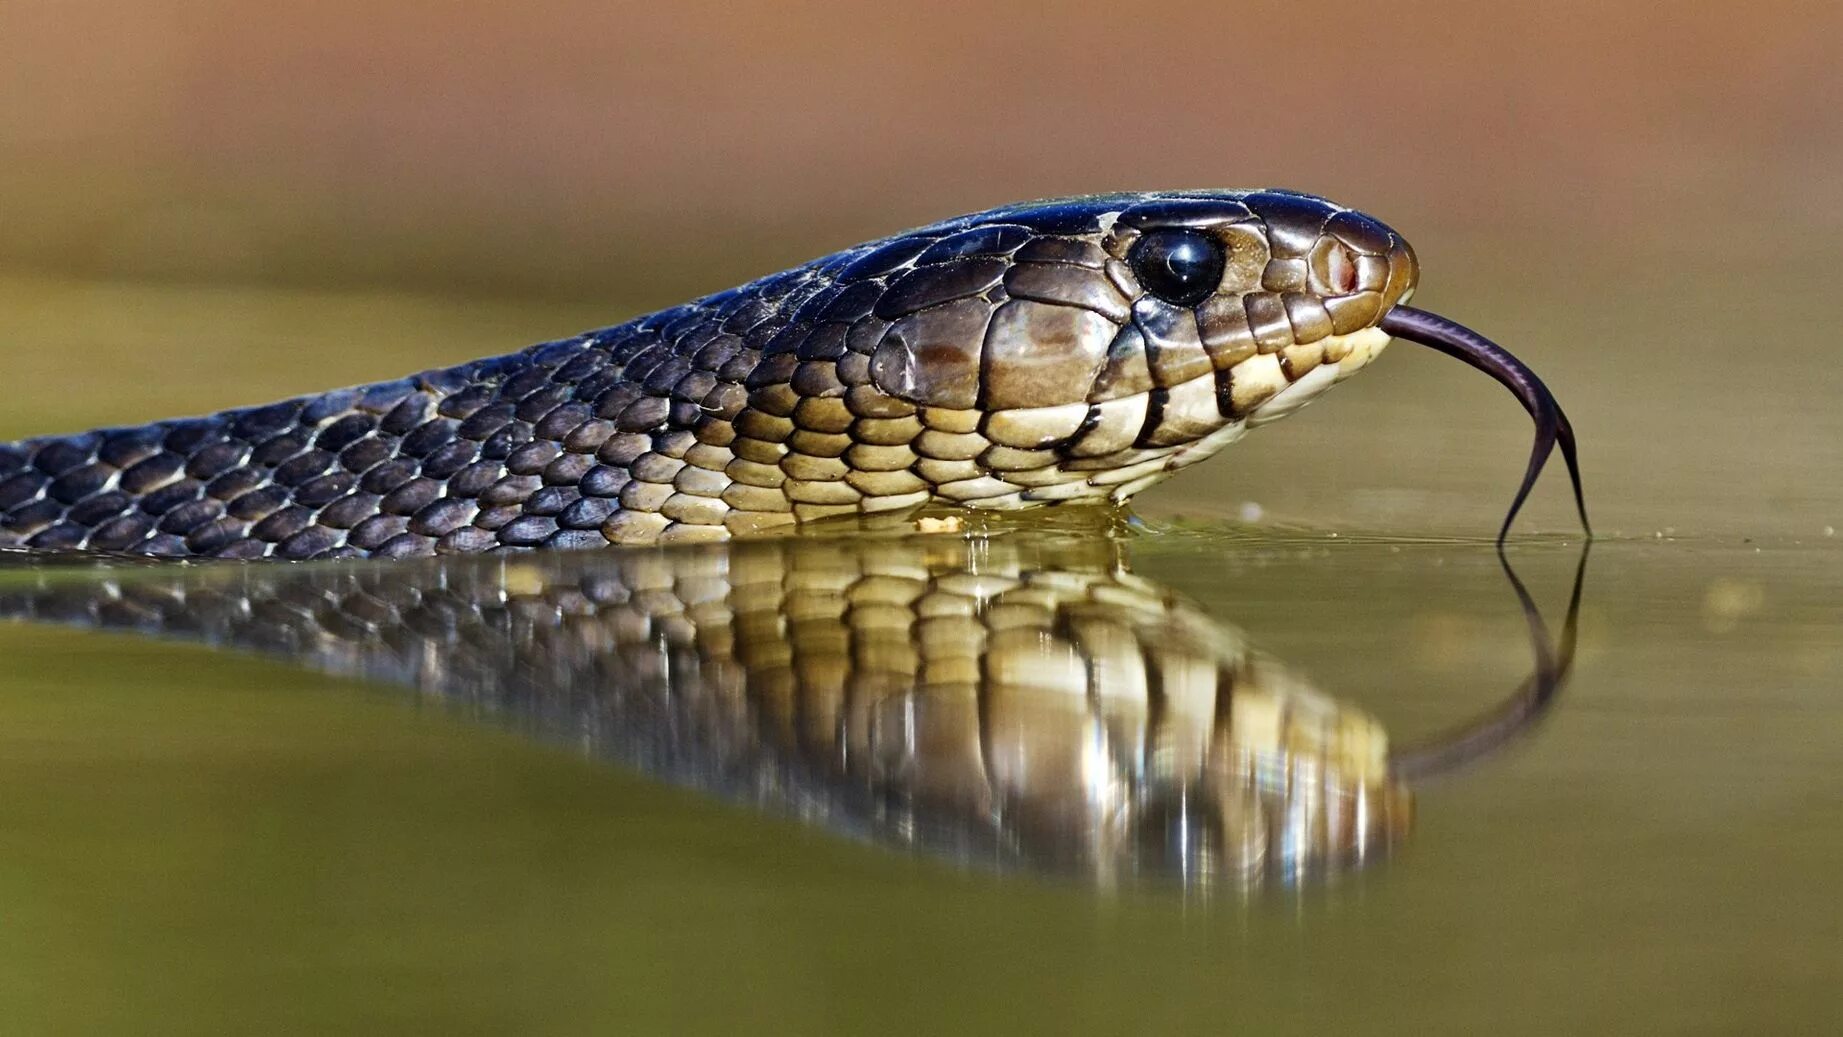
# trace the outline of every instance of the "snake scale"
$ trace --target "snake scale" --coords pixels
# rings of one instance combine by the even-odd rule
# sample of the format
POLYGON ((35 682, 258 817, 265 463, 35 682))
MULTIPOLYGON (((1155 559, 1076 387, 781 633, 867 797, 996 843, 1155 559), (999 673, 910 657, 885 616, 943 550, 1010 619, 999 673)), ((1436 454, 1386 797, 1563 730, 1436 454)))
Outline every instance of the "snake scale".
POLYGON ((1403 305, 1418 281, 1416 258, 1404 239, 1374 218, 1306 194, 1268 190, 1147 193, 1076 198, 992 209, 858 246, 743 286, 622 324, 450 369, 206 416, 0 445, 0 545, 182 557, 311 559, 721 539, 834 516, 892 513, 936 504, 1000 510, 1073 501, 1120 501, 1300 407, 1374 360, 1393 335, 1433 345, 1490 371, 1521 397, 1540 427, 1519 503, 1557 437, 1573 471, 1573 437, 1547 389, 1511 356, 1463 327, 1403 305))

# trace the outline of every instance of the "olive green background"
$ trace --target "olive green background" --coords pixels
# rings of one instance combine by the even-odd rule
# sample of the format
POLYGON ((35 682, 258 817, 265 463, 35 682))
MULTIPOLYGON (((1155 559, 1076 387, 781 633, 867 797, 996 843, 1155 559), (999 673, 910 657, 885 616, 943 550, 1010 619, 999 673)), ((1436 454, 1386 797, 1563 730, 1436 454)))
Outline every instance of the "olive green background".
MULTIPOLYGON (((1835 5, 1784 3, 1663 12, 1652 4, 918 4, 891 11, 844 4, 505 5, 16 0, 0 17, 0 437, 147 420, 405 373, 616 321, 904 227, 1017 198, 1127 188, 1284 184, 1362 207, 1404 232, 1424 264, 1419 304, 1479 327, 1542 371, 1577 425, 1597 529, 1576 681, 1536 737, 1421 794, 1419 829, 1398 859, 1332 887, 1205 900, 969 875, 745 814, 365 687, 183 646, 12 625, 0 633, 0 1010, 18 1032, 869 1030, 1380 1032, 1789 1032, 1832 1028, 1843 964, 1843 613, 1843 375, 1835 358, 1843 156, 1835 5)), ((1528 666, 1519 620, 1487 546, 1527 450, 1528 423, 1503 392, 1451 360, 1398 343, 1384 361, 1313 408, 1144 496, 1134 564, 1410 740, 1501 697, 1528 666)), ((1516 556, 1553 607, 1573 566, 1571 510, 1557 472, 1531 505, 1516 556)))

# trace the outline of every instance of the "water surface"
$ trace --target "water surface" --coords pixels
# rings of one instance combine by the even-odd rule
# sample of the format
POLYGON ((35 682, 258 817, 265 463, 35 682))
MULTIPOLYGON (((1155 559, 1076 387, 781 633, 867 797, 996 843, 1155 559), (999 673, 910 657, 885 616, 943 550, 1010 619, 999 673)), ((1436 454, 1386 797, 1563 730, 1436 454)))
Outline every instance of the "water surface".
MULTIPOLYGON (((1412 789, 1412 823, 1386 852, 1294 882, 1095 881, 1091 870, 990 867, 670 784, 553 726, 457 705, 442 685, 306 670, 301 660, 52 624, 0 625, 0 854, 0 1003, 22 1032, 390 1029, 569 1032, 679 1028, 1097 1031, 1807 1031, 1831 1025, 1843 966, 1843 615, 1843 544, 1835 536, 1834 424, 1825 372, 1786 388, 1776 452, 1750 448, 1743 432, 1774 413, 1713 406, 1724 394, 1685 366, 1634 393, 1628 376, 1668 349, 1712 355, 1718 340, 1622 337, 1623 350, 1543 361, 1543 345, 1587 331, 1558 300, 1487 298, 1473 321, 1515 345, 1549 376, 1581 429, 1592 501, 1609 535, 1591 555, 1572 678, 1539 722, 1496 753, 1412 789)), ((1149 499, 1150 529, 1055 564, 1151 587, 1197 630, 1257 653, 1339 716, 1360 716, 1392 746, 1418 745, 1503 702, 1531 674, 1531 640, 1486 536, 1519 471, 1524 429, 1513 405, 1455 368, 1418 357, 1382 368, 1149 499)), ((47 347, 19 360, 3 421, 8 434, 152 417, 323 385, 335 365, 349 382, 489 352, 618 317, 526 307, 9 281, 3 308, 47 347)), ((1557 478, 1510 555, 1554 626, 1566 601, 1578 554, 1557 478)), ((144 573, 7 571, 0 595, 151 579, 144 573)), ((710 564, 707 553, 657 554, 667 576, 710 564)), ((968 540, 948 538, 947 555, 973 558, 968 540)))

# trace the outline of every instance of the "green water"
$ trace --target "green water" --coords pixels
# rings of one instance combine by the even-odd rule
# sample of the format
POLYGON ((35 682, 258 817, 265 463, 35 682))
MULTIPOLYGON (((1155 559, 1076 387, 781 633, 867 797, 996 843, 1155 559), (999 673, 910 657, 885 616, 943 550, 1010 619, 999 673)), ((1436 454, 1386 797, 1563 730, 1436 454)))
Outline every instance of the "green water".
MULTIPOLYGON (((1639 395, 1616 388, 1659 356, 1713 355, 1720 339, 1632 338, 1605 356, 1555 345, 1585 330, 1534 300, 1487 299, 1466 317, 1514 345, 1550 378, 1581 431, 1592 501, 1607 537, 1592 552, 1573 679, 1539 726, 1499 753, 1417 790, 1415 830, 1391 858, 1334 880, 1241 895, 980 873, 722 804, 384 686, 308 674, 284 662, 120 635, 28 625, 0 625, 0 1006, 13 1032, 390 1031, 554 1033, 696 1031, 1809 1032, 1834 1028, 1843 961, 1843 574, 1830 374, 1820 371, 1734 406, 1731 387, 1674 364, 1639 395)), ((1132 571, 1186 598, 1342 702, 1374 714, 1398 744, 1431 736, 1503 699, 1531 667, 1523 620, 1484 541, 1520 467, 1525 427, 1509 403, 1452 364, 1394 354, 1375 372, 1148 499, 1153 528, 1126 546, 1132 571)), ((5 434, 145 417, 319 386, 476 355, 617 316, 378 298, 326 298, 6 281, 0 299, 18 333, 48 344, 5 389, 5 434)), ((1552 617, 1565 601, 1576 555, 1557 478, 1512 557, 1552 617)))

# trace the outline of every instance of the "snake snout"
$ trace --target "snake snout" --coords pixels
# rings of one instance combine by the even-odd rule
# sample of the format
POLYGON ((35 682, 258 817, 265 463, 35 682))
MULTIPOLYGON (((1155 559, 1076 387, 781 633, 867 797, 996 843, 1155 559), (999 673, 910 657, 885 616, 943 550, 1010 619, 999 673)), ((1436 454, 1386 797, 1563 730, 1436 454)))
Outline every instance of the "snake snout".
POLYGON ((1419 278, 1418 262, 1411 247, 1402 236, 1376 218, 1309 195, 1283 191, 1269 191, 1252 194, 1245 201, 1264 228, 1269 255, 1259 286, 1265 290, 1297 293, 1322 303, 1336 333, 1343 334, 1373 325, 1388 308, 1410 298, 1419 278))

